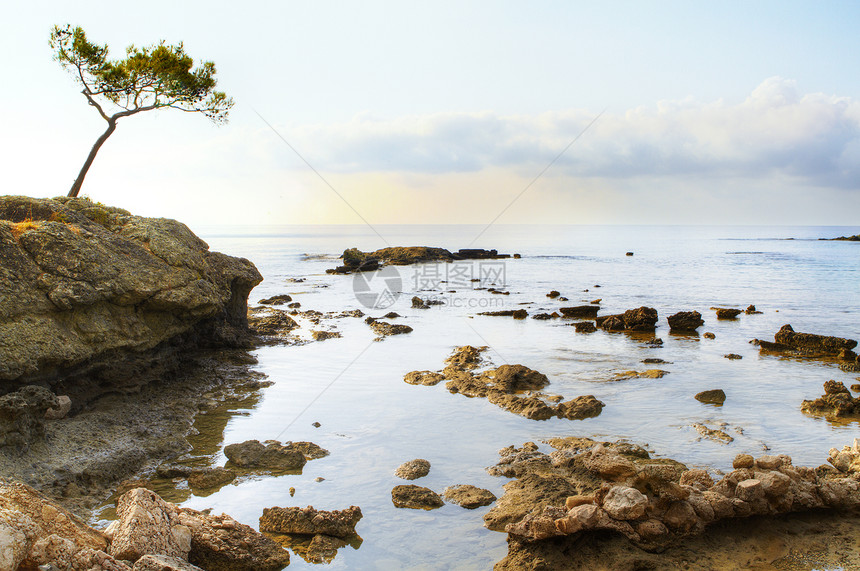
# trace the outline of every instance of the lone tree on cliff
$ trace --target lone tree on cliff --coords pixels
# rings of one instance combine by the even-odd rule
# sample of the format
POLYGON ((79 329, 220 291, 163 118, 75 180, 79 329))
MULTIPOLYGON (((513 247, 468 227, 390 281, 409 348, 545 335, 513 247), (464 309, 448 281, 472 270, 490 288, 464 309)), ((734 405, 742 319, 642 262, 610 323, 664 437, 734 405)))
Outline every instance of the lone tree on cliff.
POLYGON ((226 124, 233 100, 215 89, 217 82, 214 62, 204 62, 193 70, 193 59, 185 53, 182 43, 172 46, 162 42, 145 48, 127 47, 125 60, 108 60, 108 47, 88 42, 83 28, 67 25, 63 27, 55 26, 51 33, 50 44, 54 52, 54 59, 70 72, 83 88, 82 94, 108 124, 107 129, 95 142, 67 196, 74 197, 78 195, 86 175, 99 149, 115 130, 119 119, 142 112, 165 108, 178 109, 182 111, 202 113, 216 124, 226 124))

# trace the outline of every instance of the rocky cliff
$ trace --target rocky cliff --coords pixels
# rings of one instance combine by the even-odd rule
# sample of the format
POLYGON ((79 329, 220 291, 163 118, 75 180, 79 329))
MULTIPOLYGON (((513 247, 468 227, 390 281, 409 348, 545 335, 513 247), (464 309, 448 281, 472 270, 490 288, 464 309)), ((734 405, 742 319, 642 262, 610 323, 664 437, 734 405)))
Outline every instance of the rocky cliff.
POLYGON ((166 371, 179 365, 189 348, 246 345, 247 341, 247 297, 252 288, 263 279, 251 261, 209 251, 208 245, 178 221, 135 216, 126 211, 75 198, 39 199, 16 196, 0 196, 0 395, 26 384, 44 384, 59 394, 70 394, 76 406, 101 393, 136 386, 147 376, 163 378, 166 371))

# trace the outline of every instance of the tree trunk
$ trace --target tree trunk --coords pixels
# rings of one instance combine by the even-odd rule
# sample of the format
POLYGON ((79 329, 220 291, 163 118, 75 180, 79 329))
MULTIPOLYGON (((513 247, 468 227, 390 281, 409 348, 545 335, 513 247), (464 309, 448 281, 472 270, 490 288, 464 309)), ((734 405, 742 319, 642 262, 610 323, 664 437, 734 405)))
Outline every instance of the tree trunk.
POLYGON ((83 183, 83 181, 96 155, 100 148, 107 139, 116 129, 116 117, 111 117, 108 121, 108 127, 104 133, 99 137, 93 146, 82 168, 68 193, 67 197, 77 197, 83 183))

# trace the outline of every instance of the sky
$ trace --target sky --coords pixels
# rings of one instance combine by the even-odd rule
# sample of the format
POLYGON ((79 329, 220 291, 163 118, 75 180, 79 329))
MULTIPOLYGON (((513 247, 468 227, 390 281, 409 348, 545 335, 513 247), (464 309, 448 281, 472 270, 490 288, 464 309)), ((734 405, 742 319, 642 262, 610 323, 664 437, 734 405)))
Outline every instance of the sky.
POLYGON ((81 25, 91 41, 108 45, 117 58, 129 44, 182 43, 195 61, 215 61, 220 88, 236 100, 228 125, 214 126, 202 116, 164 109, 124 119, 101 150, 84 182, 82 195, 147 216, 175 218, 194 226, 221 224, 413 224, 490 223, 569 224, 733 224, 860 225, 860 4, 855 2, 543 1, 393 1, 165 2, 156 0, 143 4, 52 1, 8 4, 0 21, 0 67, 3 71, 0 154, 5 193, 44 197, 65 195, 93 143, 106 126, 68 74, 53 60, 48 38, 53 24, 81 25))

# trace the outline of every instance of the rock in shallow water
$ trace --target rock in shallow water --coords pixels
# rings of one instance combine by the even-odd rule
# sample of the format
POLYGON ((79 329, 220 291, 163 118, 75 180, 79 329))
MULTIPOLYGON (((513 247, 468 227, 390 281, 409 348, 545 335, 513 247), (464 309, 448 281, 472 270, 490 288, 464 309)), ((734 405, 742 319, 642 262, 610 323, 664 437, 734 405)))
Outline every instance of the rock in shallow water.
POLYGON ((443 492, 444 499, 467 509, 474 509, 491 504, 497 499, 495 495, 488 490, 471 485, 459 485, 446 488, 443 492))
POLYGON ((429 472, 431 467, 430 462, 424 459, 416 459, 404 463, 395 470, 394 475, 401 479, 412 480, 426 476, 429 472))
POLYGON ((261 531, 266 532, 285 534, 308 534, 313 535, 320 534, 342 538, 347 538, 356 535, 355 525, 362 519, 361 509, 357 506, 351 506, 344 510, 323 511, 309 506, 305 508, 293 507, 279 507, 265 508, 259 522, 261 531))
POLYGON ((440 495, 428 488, 415 485, 397 485, 392 490, 392 501, 395 506, 399 508, 422 509, 428 510, 438 508, 445 504, 440 495))

